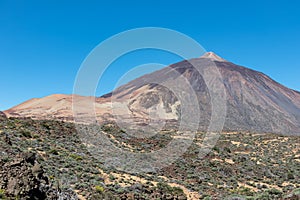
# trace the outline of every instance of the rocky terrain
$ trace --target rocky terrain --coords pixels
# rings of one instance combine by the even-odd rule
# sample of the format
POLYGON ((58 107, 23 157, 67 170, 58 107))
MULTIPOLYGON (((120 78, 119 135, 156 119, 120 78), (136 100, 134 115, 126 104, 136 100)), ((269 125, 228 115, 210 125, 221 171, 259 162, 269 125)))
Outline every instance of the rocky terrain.
MULTIPOLYGON (((86 148, 86 144, 82 143, 73 123, 49 120, 38 120, 15 118, 8 119, 2 114, 0 121, 0 195, 2 199, 151 199, 255 199, 278 199, 295 200, 300 198, 300 150, 300 137, 269 134, 260 134, 253 132, 223 132, 217 144, 203 160, 198 157, 199 146, 202 141, 204 133, 199 132, 189 149, 174 163, 154 173, 131 174, 112 168, 107 168, 103 161, 95 159, 86 148)), ((120 129, 114 124, 104 124, 100 128, 112 142, 126 150, 135 152, 146 151, 154 151, 165 146, 176 134, 176 130, 165 130, 150 138, 143 139, 130 136, 125 131, 120 129)))

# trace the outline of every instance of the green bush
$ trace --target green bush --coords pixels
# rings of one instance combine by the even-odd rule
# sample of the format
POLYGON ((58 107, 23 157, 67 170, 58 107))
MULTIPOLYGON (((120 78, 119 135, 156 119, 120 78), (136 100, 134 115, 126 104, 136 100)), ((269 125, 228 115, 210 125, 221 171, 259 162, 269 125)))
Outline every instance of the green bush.
POLYGON ((32 138, 32 136, 30 132, 26 130, 21 130, 21 134, 25 137, 28 138, 32 138))
POLYGON ((254 195, 254 191, 253 193, 252 190, 249 188, 245 187, 242 187, 238 188, 230 190, 230 192, 234 194, 238 194, 243 195, 250 196, 254 195))
POLYGON ((115 177, 111 174, 110 173, 109 178, 111 181, 115 180, 115 177))
POLYGON ((211 200, 212 199, 211 196, 206 196, 202 199, 205 200, 211 200))
POLYGON ((83 159, 80 155, 74 154, 70 154, 70 157, 78 161, 83 160, 83 159))
POLYGON ((6 198, 5 194, 5 190, 4 189, 0 189, 0 199, 5 199, 6 198))
POLYGON ((288 180, 293 179, 294 179, 294 176, 292 172, 288 172, 287 177, 288 180))
POLYGON ((300 188, 298 188, 294 190, 293 193, 293 194, 298 195, 300 195, 300 188))
POLYGON ((282 192, 274 188, 271 189, 266 191, 270 194, 275 195, 281 195, 282 193, 282 192))
POLYGON ((101 193, 105 192, 104 191, 104 188, 102 186, 98 185, 96 185, 95 188, 96 192, 101 193))
POLYGON ((59 154, 57 150, 55 149, 51 149, 49 152, 50 154, 57 155, 59 154))

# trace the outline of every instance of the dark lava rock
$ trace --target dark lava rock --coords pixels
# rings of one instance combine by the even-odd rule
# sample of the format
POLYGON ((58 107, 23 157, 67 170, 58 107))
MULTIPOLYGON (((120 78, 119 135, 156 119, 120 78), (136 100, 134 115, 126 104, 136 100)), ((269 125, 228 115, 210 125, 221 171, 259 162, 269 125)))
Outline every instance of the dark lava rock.
POLYGON ((66 199, 78 199, 76 194, 72 191, 65 192, 61 192, 59 188, 55 188, 49 183, 48 178, 45 174, 43 168, 36 160, 36 155, 33 153, 23 153, 16 156, 14 160, 8 162, 0 161, 0 189, 5 192, 5 196, 8 198, 15 198, 27 200, 66 199))

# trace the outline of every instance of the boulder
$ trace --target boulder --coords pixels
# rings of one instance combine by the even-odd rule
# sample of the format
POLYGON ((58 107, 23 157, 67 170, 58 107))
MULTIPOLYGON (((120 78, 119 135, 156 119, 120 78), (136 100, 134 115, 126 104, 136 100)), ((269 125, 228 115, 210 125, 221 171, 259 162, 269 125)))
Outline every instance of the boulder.
POLYGON ((42 166, 36 160, 36 155, 33 153, 22 153, 15 156, 14 160, 6 162, 4 161, 0 161, 0 188, 4 193, 5 197, 9 199, 17 197, 20 199, 29 200, 33 200, 60 199, 63 197, 68 197, 62 199, 78 199, 77 195, 73 191, 63 192, 58 188, 53 186, 49 181, 42 166))

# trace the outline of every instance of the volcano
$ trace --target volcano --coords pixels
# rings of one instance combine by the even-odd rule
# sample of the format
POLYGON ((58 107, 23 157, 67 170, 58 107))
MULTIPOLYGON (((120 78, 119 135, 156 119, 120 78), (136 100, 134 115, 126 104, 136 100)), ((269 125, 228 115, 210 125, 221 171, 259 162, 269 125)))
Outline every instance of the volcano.
MULTIPOLYGON (((82 102, 82 118, 87 115, 84 111, 85 102, 94 100, 95 112, 98 121, 113 120, 117 116, 125 116, 130 115, 142 122, 152 117, 159 121, 160 120, 179 121, 182 114, 182 103, 176 94, 167 87, 160 83, 168 82, 171 85, 180 87, 177 81, 178 77, 182 77, 188 83, 197 99, 200 114, 199 125, 200 129, 206 130, 209 125, 212 113, 212 94, 204 78, 200 72, 210 67, 214 67, 221 76, 219 78, 225 91, 224 100, 227 110, 223 129, 227 131, 247 131, 265 133, 275 133, 291 135, 299 135, 300 131, 300 93, 284 86, 273 80, 263 73, 244 67, 235 64, 224 59, 212 52, 208 52, 201 57, 183 61, 173 64, 162 69, 135 79, 126 84, 121 86, 112 92, 97 98, 89 97, 79 97, 82 102), (127 109, 118 109, 122 107, 127 109)), ((73 120, 72 107, 72 95, 52 95, 47 97, 36 99, 32 99, 3 112, 9 117, 31 117, 37 119, 56 119, 73 120)), ((191 94, 184 94, 188 96, 191 94)))

